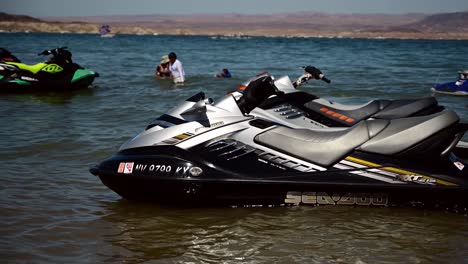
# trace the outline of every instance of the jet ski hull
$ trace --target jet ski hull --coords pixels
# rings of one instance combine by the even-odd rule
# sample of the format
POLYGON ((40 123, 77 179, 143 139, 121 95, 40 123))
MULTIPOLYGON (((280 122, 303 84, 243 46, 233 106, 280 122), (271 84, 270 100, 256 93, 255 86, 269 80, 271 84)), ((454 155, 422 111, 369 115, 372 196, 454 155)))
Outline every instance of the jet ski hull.
POLYGON ((36 79, 33 77, 23 76, 13 77, 1 75, 0 82, 0 93, 23 93, 46 92, 71 91, 87 88, 91 85, 98 74, 94 72, 86 70, 79 70, 61 79, 36 79))
POLYGON ((314 183, 268 182, 233 180, 203 181, 197 180, 155 179, 126 176, 117 179, 103 173, 100 178, 104 184, 124 198, 131 200, 151 201, 163 204, 187 206, 273 206, 296 205, 309 205, 313 206, 324 205, 379 206, 401 206, 406 207, 410 206, 426 208, 439 208, 458 211, 463 213, 467 213, 466 189, 458 188, 408 188, 407 186, 396 189, 385 186, 366 186, 362 185, 348 186, 333 184, 314 183))
POLYGON ((362 177, 345 170, 334 170, 319 172, 300 172, 265 164, 256 158, 245 160, 233 166, 248 166, 250 173, 233 172, 233 167, 215 163, 202 153, 196 157, 191 152, 171 147, 161 146, 120 152, 89 171, 98 176, 105 185, 124 198, 131 200, 151 201, 159 203, 186 206, 281 206, 298 204, 316 206, 320 205, 377 206, 414 206, 428 208, 441 208, 466 213, 468 189, 463 181, 456 182, 446 181, 441 184, 405 182, 397 184, 379 182, 371 178, 362 177))
POLYGON ((456 82, 451 82, 438 85, 432 88, 431 89, 432 92, 443 94, 454 95, 463 96, 467 96, 468 94, 468 81, 466 80, 460 80, 456 82))
POLYGON ((468 163, 468 142, 462 141, 461 140, 455 148, 454 147, 454 152, 457 156, 458 157, 463 160, 467 163, 468 163))

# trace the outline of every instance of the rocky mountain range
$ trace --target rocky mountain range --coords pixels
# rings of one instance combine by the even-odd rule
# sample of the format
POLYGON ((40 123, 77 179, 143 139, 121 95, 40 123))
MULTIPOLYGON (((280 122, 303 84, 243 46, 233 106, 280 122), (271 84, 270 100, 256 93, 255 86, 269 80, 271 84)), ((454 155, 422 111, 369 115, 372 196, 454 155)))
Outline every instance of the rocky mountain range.
POLYGON ((416 38, 439 39, 468 39, 468 11, 462 12, 434 14, 429 15, 420 13, 408 14, 337 14, 310 12, 290 13, 263 15, 224 14, 220 15, 205 14, 189 15, 143 15, 119 16, 67 17, 54 17, 38 18, 0 13, 0 31, 54 32, 85 33, 97 33, 101 24, 106 23, 112 25, 113 33, 120 34, 159 34, 182 35, 210 35, 215 36, 224 35, 233 36, 231 35, 305 37, 353 37, 376 38, 416 38))

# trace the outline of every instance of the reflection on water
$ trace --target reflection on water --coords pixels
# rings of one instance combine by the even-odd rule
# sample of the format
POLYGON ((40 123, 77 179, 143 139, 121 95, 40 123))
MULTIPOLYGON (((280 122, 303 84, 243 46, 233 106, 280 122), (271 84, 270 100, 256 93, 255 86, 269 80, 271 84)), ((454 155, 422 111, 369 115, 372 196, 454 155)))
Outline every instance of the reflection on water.
MULTIPOLYGON (((222 263, 457 263, 468 262, 468 217, 457 214, 413 209, 345 207, 227 208, 176 208, 126 201, 105 187, 88 169, 115 152, 122 143, 136 135, 151 121, 181 101, 201 91, 215 100, 259 72, 268 71, 277 77, 287 73, 294 79, 301 74, 301 66, 314 65, 322 69, 333 82, 329 85, 314 81, 300 88, 324 98, 350 104, 360 104, 376 98, 388 99, 430 96, 429 88, 435 83, 432 72, 440 73, 439 80, 450 81, 458 70, 463 66, 458 54, 468 54, 467 41, 441 41, 255 38, 243 40, 213 40, 208 37, 148 36, 119 36, 112 39, 102 39, 97 35, 45 34, 9 34, 5 38, 0 32, 0 46, 11 50, 27 63, 37 63, 37 52, 51 47, 68 46, 78 64, 101 73, 91 89, 66 94, 0 95, 0 160, 2 176, 0 183, 0 255, 3 262, 44 263, 165 263, 169 262, 222 263), (184 64, 188 82, 182 86, 175 86, 168 80, 156 80, 152 75, 161 55, 174 50, 184 64), (234 76, 229 79, 219 79, 212 76, 227 67, 234 76)), ((468 119, 466 98, 436 95, 440 103, 456 111, 464 120, 468 119)))
MULTIPOLYGON (((438 263, 449 259, 453 262, 462 261, 466 258, 466 237, 468 233, 465 217, 442 213, 389 208, 314 207, 262 208, 227 208, 195 209, 165 208, 122 201, 118 203, 108 203, 106 207, 111 212, 102 219, 110 224, 105 240, 118 249, 129 254, 123 258, 130 261, 158 259, 162 261, 201 262, 209 262, 218 263, 223 261, 257 263, 276 261, 280 263, 296 262, 319 263, 355 263, 361 261, 367 263, 393 263, 404 258, 410 262, 419 263, 428 261, 438 263), (397 255, 388 253, 398 251, 397 255)), ((116 256, 114 252, 107 256, 113 260, 122 260, 123 255, 116 256)))
POLYGON ((83 89, 67 93, 61 92, 50 92, 44 93, 44 92, 33 94, 35 93, 23 94, 10 94, 4 96, 16 101, 22 103, 43 103, 47 104, 56 105, 66 104, 71 102, 73 97, 78 96, 93 96, 95 90, 99 89, 99 85, 95 85, 87 89, 83 89))

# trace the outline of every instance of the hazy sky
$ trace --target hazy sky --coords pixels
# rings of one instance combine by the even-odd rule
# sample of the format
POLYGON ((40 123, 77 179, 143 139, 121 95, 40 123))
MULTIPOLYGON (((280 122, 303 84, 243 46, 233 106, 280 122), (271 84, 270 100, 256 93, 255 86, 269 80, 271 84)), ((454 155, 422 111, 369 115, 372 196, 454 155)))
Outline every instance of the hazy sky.
POLYGON ((196 14, 205 13, 214 14, 229 13, 252 14, 267 14, 285 12, 312 11, 332 13, 408 13, 412 12, 431 13, 462 11, 468 11, 468 0, 256 0, 140 0, 0 0, 0 11, 15 14, 23 14, 38 17, 63 16, 76 16, 152 14, 196 14))

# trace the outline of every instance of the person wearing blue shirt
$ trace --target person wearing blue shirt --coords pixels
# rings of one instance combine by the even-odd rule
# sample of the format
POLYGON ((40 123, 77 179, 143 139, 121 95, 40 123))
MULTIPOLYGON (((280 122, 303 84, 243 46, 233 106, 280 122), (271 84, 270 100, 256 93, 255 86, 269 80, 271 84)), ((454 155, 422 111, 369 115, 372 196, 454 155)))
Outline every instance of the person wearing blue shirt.
POLYGON ((221 73, 216 75, 217 78, 230 78, 232 77, 231 74, 228 69, 224 68, 226 69, 222 69, 221 73))

